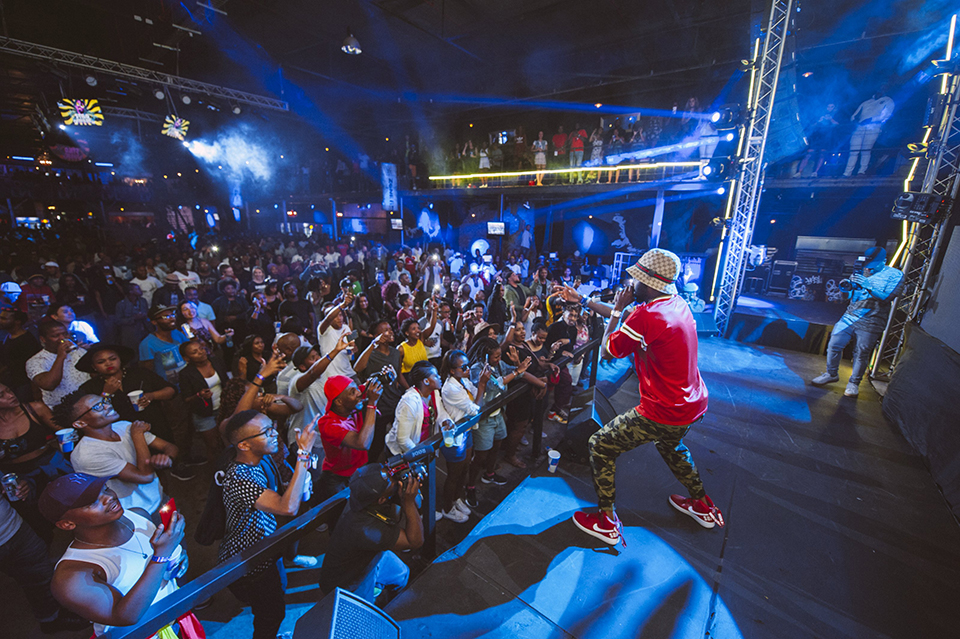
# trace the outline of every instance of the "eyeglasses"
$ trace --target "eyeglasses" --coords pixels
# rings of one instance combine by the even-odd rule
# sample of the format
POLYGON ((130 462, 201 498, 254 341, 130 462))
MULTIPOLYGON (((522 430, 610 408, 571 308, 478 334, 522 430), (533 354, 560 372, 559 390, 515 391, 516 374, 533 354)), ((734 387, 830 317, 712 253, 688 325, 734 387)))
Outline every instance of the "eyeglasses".
POLYGON ((78 421, 87 414, 92 411, 101 412, 106 412, 111 406, 111 402, 109 398, 103 398, 88 409, 76 417, 74 421, 78 421))
POLYGON ((254 435, 243 438, 237 441, 236 443, 240 443, 240 442, 266 435, 272 432, 277 434, 277 430, 275 426, 272 425, 254 435))

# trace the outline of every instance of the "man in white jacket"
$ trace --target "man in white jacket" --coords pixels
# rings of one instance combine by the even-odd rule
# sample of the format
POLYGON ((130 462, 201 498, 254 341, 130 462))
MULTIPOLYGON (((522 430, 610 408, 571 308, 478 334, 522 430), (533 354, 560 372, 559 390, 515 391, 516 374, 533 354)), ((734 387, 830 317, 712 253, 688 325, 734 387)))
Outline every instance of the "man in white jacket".
POLYGON ((437 369, 427 361, 420 361, 415 364, 408 375, 411 385, 398 402, 393 426, 386 438, 386 444, 392 455, 398 455, 413 449, 432 434, 445 426, 448 421, 452 422, 444 406, 440 395, 441 381, 437 369))

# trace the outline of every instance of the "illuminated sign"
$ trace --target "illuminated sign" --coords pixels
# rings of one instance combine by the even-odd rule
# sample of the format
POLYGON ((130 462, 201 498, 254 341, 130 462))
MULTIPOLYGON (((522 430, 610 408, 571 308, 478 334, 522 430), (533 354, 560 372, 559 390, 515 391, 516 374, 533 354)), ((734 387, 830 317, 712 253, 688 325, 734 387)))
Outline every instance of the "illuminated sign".
POLYGON ((167 115, 162 128, 162 134, 182 141, 186 138, 190 123, 188 120, 172 115, 167 115))
POLYGON ((104 119, 101 109, 96 99, 65 99, 58 102, 58 105, 65 124, 69 126, 102 126, 104 119))

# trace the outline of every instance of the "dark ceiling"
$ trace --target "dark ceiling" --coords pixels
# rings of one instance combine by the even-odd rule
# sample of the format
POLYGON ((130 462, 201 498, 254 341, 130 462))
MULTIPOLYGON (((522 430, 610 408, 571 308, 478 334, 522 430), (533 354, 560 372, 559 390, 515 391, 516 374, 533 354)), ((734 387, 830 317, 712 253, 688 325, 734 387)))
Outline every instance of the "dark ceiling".
MULTIPOLYGON (((201 6, 196 0, 5 0, 0 6, 4 36, 284 99, 291 103, 290 126, 308 125, 331 141, 402 134, 441 122, 453 128, 474 121, 521 120, 532 110, 549 110, 548 102, 601 103, 665 109, 694 95, 709 104, 737 77, 737 62, 748 54, 751 34, 756 35, 769 3, 756 0, 634 0, 336 0, 205 0, 227 15, 201 6), (339 48, 349 29, 362 44, 363 55, 347 56, 339 48), (195 35, 174 25, 201 32, 195 35)), ((840 0, 828 3, 802 3, 794 25, 799 64, 852 90, 872 79, 879 60, 890 58, 883 72, 909 76, 912 70, 898 69, 893 42, 908 43, 928 35, 946 16, 947 1, 840 0)), ((38 108, 52 118, 61 96, 98 97, 104 105, 162 114, 168 107, 152 96, 157 87, 97 74, 97 87, 87 86, 82 69, 0 53, 0 119, 4 152, 39 141, 30 117, 38 108)), ((173 93, 174 104, 185 117, 196 117, 203 104, 184 107, 173 93)), ((277 113, 261 113, 262 118, 278 119, 277 113)), ((246 110, 243 117, 256 117, 256 110, 246 110)))

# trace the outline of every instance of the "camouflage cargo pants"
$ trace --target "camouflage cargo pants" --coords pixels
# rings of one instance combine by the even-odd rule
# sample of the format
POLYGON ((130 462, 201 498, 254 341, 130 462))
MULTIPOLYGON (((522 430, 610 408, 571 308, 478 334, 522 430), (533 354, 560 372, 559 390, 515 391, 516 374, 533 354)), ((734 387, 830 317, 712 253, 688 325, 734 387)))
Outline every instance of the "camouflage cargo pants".
POLYGON ((698 472, 689 451, 682 440, 691 425, 672 426, 655 422, 640 415, 635 408, 618 416, 592 436, 589 441, 589 454, 593 480, 601 509, 612 509, 615 501, 615 477, 617 456, 643 444, 654 442, 657 449, 672 472, 687 489, 691 497, 699 499, 706 495, 698 472))

